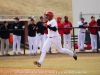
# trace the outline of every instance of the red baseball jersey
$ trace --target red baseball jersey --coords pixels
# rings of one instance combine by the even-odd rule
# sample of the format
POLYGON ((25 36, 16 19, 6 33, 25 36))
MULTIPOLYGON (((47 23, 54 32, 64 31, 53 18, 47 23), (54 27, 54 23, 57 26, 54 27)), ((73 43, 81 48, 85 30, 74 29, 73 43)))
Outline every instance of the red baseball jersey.
POLYGON ((73 28, 66 28, 68 27, 72 27, 72 23, 70 21, 66 22, 64 20, 63 25, 65 29, 63 29, 64 34, 69 34, 72 29, 73 28))
POLYGON ((63 29, 59 29, 62 28, 63 28, 63 23, 62 25, 61 21, 58 21, 62 18, 61 17, 57 17, 57 21, 58 27, 58 31, 60 35, 63 35, 63 29))
MULTIPOLYGON (((88 28, 88 31, 92 34, 97 34, 98 29, 96 28, 88 28)), ((97 22, 95 21, 91 21, 89 24, 90 27, 93 27, 98 26, 97 22)))

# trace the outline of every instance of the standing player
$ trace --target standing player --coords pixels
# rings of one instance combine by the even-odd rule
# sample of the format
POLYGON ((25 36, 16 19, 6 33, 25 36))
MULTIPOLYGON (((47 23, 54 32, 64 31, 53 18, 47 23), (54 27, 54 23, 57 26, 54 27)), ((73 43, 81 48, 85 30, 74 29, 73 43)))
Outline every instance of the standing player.
POLYGON ((82 17, 80 22, 78 22, 79 29, 78 36, 78 48, 80 51, 84 51, 84 45, 85 39, 85 35, 87 24, 87 22, 84 22, 84 17, 83 19, 82 17))
POLYGON ((72 23, 69 21, 68 20, 68 16, 65 16, 64 19, 63 25, 65 29, 63 30, 64 34, 64 48, 67 48, 71 50, 71 38, 70 31, 73 29, 71 28, 66 28, 68 27, 72 27, 72 23), (67 46, 67 44, 68 44, 68 45, 67 46))
POLYGON ((4 26, 3 24, 0 28, 0 30, 5 30, 0 32, 1 34, 1 53, 2 55, 6 54, 5 55, 9 56, 11 54, 8 53, 9 47, 9 38, 8 40, 10 32, 7 30, 9 29, 8 26, 8 22, 6 21, 4 21, 4 26), (6 48, 5 46, 6 43, 6 48), (4 52, 5 52, 5 53, 4 53, 4 52))
POLYGON ((44 29, 43 22, 44 24, 43 20, 43 16, 40 16, 40 21, 36 23, 38 24, 36 24, 38 28, 37 33, 37 49, 40 41, 40 53, 42 50, 44 38, 44 29))
POLYGON ((29 50, 30 50, 30 55, 33 55, 33 54, 36 55, 36 30, 37 30, 37 28, 36 25, 34 24, 34 21, 35 21, 34 18, 31 19, 31 23, 28 25, 28 42, 29 42, 29 50), (33 49, 32 49, 33 46, 33 49), (35 50, 33 51, 33 50, 35 50))
POLYGON ((61 21, 62 20, 60 16, 59 16, 56 18, 58 27, 58 31, 61 37, 61 38, 62 48, 63 46, 63 29, 59 29, 64 27, 63 26, 63 25, 61 21))
MULTIPOLYGON (((99 27, 100 25, 100 15, 98 20, 97 21, 99 27)), ((100 37, 100 26, 99 29, 98 34, 99 32, 99 39, 100 37)))
MULTIPOLYGON (((97 28, 88 28, 88 29, 90 33, 91 40, 92 50, 93 52, 97 50, 97 35, 98 31, 97 28)), ((90 27, 94 27, 98 26, 97 22, 95 21, 95 17, 93 16, 91 16, 91 22, 89 24, 90 27)))
POLYGON ((23 29, 24 27, 19 20, 19 18, 17 17, 14 18, 15 20, 16 21, 12 24, 11 29, 14 29, 15 31, 13 31, 13 52, 15 56, 16 54, 16 43, 17 45, 17 49, 18 55, 22 54, 20 52, 20 48, 21 36, 21 31, 16 31, 18 29, 23 29))
POLYGON ((46 55, 46 51, 49 49, 52 44, 55 46, 58 51, 58 52, 68 54, 74 57, 75 60, 77 60, 77 57, 74 51, 68 49, 62 48, 61 43, 61 38, 58 32, 57 27, 57 22, 56 22, 54 18, 53 20, 53 16, 54 16, 52 12, 46 12, 46 14, 44 15, 46 15, 48 20, 47 24, 44 24, 44 26, 48 28, 48 37, 44 44, 42 49, 42 53, 40 57, 39 61, 34 61, 34 64, 38 66, 39 67, 41 67, 41 65, 46 55))

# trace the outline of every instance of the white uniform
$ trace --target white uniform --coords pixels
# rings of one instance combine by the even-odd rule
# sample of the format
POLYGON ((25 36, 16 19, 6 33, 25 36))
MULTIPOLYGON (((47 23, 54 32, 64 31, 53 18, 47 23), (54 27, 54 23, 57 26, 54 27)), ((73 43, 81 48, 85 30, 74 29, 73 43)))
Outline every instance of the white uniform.
MULTIPOLYGON (((61 38, 58 32, 59 31, 54 31, 48 28, 48 37, 44 44, 42 49, 42 53, 40 58, 38 62, 41 63, 42 63, 45 57, 47 49, 48 51, 49 49, 53 43, 53 45, 54 45, 58 52, 68 54, 72 56, 74 55, 74 52, 71 50, 67 50, 69 49, 62 48, 61 42, 61 38)), ((53 19, 49 21, 48 20, 47 25, 49 25, 51 27, 55 27, 53 26, 57 27, 57 22, 53 19)))
MULTIPOLYGON (((79 28, 78 37, 78 49, 80 50, 84 50, 84 48, 85 36, 86 29, 84 28, 79 28)), ((83 26, 83 24, 81 21, 79 22, 78 23, 79 26, 83 26)))

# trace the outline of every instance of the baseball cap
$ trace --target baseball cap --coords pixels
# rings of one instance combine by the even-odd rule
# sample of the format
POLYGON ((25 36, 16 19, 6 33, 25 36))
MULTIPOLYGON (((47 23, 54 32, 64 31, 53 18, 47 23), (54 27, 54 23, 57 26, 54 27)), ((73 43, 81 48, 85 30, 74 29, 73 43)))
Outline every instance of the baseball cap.
POLYGON ((17 17, 15 17, 12 19, 19 20, 19 18, 17 17))
POLYGON ((91 19, 96 17, 92 16, 91 15, 91 19))
POLYGON ((4 24, 9 22, 5 21, 4 20, 4 24))
POLYGON ((84 20, 83 16, 81 19, 82 20, 84 20))
POLYGON ((64 16, 65 19, 68 19, 68 16, 64 16))
POLYGON ((42 16, 40 16, 40 19, 44 17, 42 16))
POLYGON ((31 21, 35 21, 35 19, 33 18, 31 18, 31 21))

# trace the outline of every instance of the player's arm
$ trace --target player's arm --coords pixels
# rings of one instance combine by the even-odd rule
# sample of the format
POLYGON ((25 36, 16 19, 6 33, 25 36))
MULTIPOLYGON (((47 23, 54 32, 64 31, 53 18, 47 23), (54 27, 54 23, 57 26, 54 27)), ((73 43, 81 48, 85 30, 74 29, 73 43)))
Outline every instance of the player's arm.
POLYGON ((52 27, 51 26, 46 24, 47 23, 44 23, 44 27, 48 28, 53 31, 57 31, 57 30, 56 26, 52 27))
POLYGON ((57 31, 57 29, 54 25, 54 27, 50 27, 49 24, 47 27, 51 30, 53 31, 57 31))
POLYGON ((86 28, 88 26, 86 21, 85 23, 84 21, 83 25, 79 25, 80 28, 86 28))

